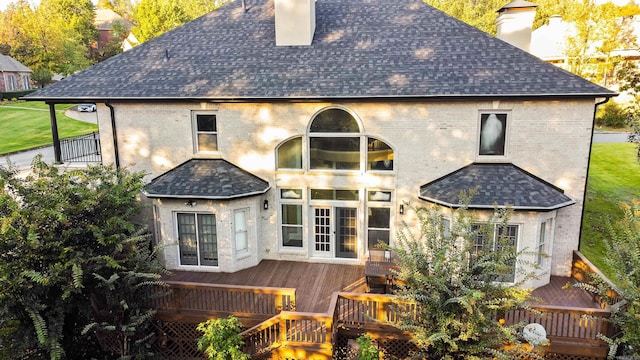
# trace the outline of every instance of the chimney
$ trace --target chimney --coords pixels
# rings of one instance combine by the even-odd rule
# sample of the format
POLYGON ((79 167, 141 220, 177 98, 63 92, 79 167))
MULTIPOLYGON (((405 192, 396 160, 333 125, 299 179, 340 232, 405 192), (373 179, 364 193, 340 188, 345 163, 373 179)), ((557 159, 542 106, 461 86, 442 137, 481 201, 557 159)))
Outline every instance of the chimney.
POLYGON ((277 46, 306 46, 311 45, 313 39, 315 28, 315 0, 275 0, 275 33, 277 46))
POLYGON ((498 10, 499 15, 496 21, 497 25, 497 37, 506 42, 528 52, 530 50, 533 21, 535 17, 537 4, 532 3, 524 0, 515 0, 498 10))

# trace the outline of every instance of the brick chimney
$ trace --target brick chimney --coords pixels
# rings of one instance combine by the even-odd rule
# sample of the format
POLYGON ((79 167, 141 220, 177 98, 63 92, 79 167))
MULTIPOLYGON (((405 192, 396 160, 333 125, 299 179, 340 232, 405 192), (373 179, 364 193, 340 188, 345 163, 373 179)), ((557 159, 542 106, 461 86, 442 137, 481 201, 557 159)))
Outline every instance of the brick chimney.
POLYGON ((500 39, 528 52, 530 50, 533 21, 535 17, 537 4, 532 3, 524 0, 515 0, 498 10, 499 15, 496 21, 497 25, 497 37, 500 39))
POLYGON ((306 46, 311 45, 313 39, 315 28, 315 0, 275 0, 275 24, 276 46, 306 46))

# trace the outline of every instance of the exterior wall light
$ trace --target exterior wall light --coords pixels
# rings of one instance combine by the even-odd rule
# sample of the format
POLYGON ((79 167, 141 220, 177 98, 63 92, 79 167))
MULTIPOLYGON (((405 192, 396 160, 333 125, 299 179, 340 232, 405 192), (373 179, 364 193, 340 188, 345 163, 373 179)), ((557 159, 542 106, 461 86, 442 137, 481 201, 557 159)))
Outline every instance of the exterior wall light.
POLYGON ((268 200, 264 200, 263 205, 263 209, 266 210, 270 207, 269 206, 268 200))
POLYGON ((402 215, 404 214, 404 206, 402 203, 399 207, 399 214, 402 215))

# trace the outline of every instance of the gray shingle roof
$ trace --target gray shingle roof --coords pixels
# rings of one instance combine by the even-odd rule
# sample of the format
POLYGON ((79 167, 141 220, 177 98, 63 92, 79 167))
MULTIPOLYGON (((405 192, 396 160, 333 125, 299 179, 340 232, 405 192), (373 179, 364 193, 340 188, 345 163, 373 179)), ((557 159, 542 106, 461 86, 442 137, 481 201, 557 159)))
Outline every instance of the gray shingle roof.
POLYGON ((33 71, 18 61, 7 55, 0 54, 0 72, 26 72, 30 73, 33 71))
POLYGON ((146 196, 153 198, 185 198, 208 199, 229 199, 262 194, 269 190, 269 183, 253 175, 222 159, 192 159, 155 178, 145 186, 144 192, 146 196))
POLYGON ((611 96, 615 93, 566 72, 508 44, 457 20, 417 0, 372 1, 368 0, 318 0, 316 4, 316 29, 312 46, 275 47, 274 10, 273 0, 248 1, 248 11, 243 12, 240 1, 235 1, 168 33, 65 79, 27 97, 34 100, 181 99, 298 99, 466 97, 489 96, 611 96))
POLYGON ((456 208, 461 206, 459 196, 462 191, 467 191, 477 188, 478 192, 471 200, 470 208, 493 208, 495 204, 499 206, 509 205, 515 210, 526 210, 549 211, 570 205, 575 202, 564 194, 562 190, 512 164, 502 163, 473 163, 450 174, 421 186, 419 197, 424 200, 447 206, 456 208))

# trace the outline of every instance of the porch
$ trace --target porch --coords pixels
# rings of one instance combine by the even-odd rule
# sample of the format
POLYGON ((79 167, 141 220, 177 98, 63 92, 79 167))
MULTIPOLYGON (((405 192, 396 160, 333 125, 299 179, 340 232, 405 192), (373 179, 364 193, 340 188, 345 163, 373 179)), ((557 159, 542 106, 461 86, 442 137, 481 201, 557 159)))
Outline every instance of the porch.
MULTIPOLYGON (((344 350, 347 338, 353 338, 363 331, 373 334, 379 347, 386 355, 399 357, 411 347, 406 341, 410 337, 385 324, 397 318, 388 295, 366 294, 365 271, 364 266, 307 263, 265 260, 255 267, 234 273, 209 273, 177 271, 166 279, 173 291, 171 297, 153 305, 158 309, 159 331, 165 337, 159 343, 161 352, 172 358, 199 358, 194 342, 200 335, 192 325, 210 318, 232 315, 239 317, 247 329, 243 334, 246 352, 266 357, 328 359, 336 356, 340 347, 344 350)), ((569 357, 583 359, 602 359, 606 357, 607 346, 597 338, 597 333, 612 334, 608 323, 602 320, 610 315, 596 299, 582 290, 564 287, 574 278, 552 277, 550 284, 535 290, 534 295, 541 300, 535 307, 541 314, 535 314, 524 310, 508 313, 504 320, 511 323, 534 322, 543 324, 553 345, 548 349, 547 358, 562 359, 569 357), (582 318, 584 314, 594 315, 593 319, 582 318)), ((583 261, 578 257, 576 263, 583 261)))

